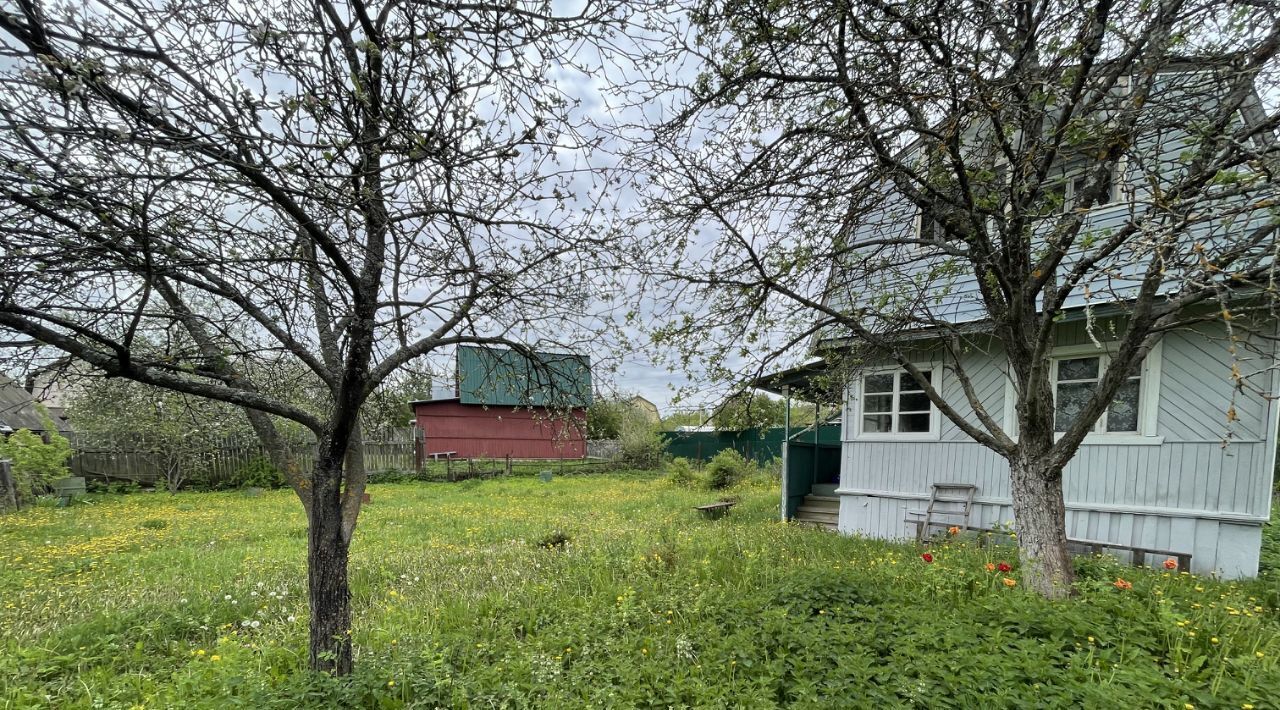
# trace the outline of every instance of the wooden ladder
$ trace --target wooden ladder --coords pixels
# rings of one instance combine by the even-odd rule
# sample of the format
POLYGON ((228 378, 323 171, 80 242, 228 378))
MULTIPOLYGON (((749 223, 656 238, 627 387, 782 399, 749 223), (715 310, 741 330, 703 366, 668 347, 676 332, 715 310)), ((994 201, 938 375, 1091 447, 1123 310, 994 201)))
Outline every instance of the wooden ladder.
POLYGON ((918 541, 922 543, 929 539, 931 527, 959 527, 963 530, 969 529, 970 519, 976 487, 971 484, 949 483, 934 483, 932 487, 932 493, 923 523, 919 528, 918 541), (961 505, 960 510, 951 506, 961 505))

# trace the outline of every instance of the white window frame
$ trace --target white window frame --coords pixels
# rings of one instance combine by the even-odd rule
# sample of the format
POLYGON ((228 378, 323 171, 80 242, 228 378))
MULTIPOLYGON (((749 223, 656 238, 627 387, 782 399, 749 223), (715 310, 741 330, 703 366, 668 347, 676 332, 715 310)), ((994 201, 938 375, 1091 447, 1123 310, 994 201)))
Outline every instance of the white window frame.
MULTIPOLYGON (((940 225, 936 226, 934 235, 930 239, 926 240, 923 233, 924 217, 922 208, 916 208, 913 223, 913 227, 912 238, 919 241, 932 241, 936 238, 937 234, 936 230, 941 228, 940 225)), ((917 243, 912 245, 909 252, 911 256, 918 256, 922 254, 929 248, 926 244, 917 243)), ((937 221, 933 220, 934 224, 937 225, 937 221)))
MULTIPOLYGON (((1095 424, 1094 430, 1086 434, 1082 444, 1111 445, 1123 444, 1138 445, 1158 445, 1163 443, 1164 437, 1158 433, 1158 422, 1163 341, 1159 341, 1148 354, 1141 365, 1138 408, 1138 432, 1105 432, 1106 411, 1095 424)), ((1060 360, 1091 356, 1101 357, 1099 378, 1104 376, 1114 349, 1114 344, 1106 344, 1101 348, 1093 344, 1060 346, 1051 350, 1050 384, 1056 398, 1058 364, 1060 360)), ((1004 429, 1013 437, 1017 438, 1017 421, 1015 413, 1016 395, 1011 376, 1006 376, 1004 429)), ((1063 434, 1055 431, 1055 438, 1060 438, 1063 434)), ((1056 418, 1056 401, 1054 410, 1056 418)))
MULTIPOLYGON (((1106 202, 1095 204, 1087 209, 1091 211, 1107 209, 1124 202, 1125 196, 1121 188, 1121 180, 1127 169, 1127 159, 1122 155, 1112 167, 1110 179, 1110 193, 1106 202)), ((1075 204, 1075 188, 1078 181, 1089 173, 1090 169, 1086 167, 1064 174, 1064 201, 1061 212, 1066 213, 1076 209, 1075 204)))
MULTIPOLYGON (((930 399, 929 408, 929 431, 901 433, 895 432, 863 432, 863 422, 864 382, 866 377, 881 374, 902 374, 895 378, 891 412, 896 423, 898 400, 902 378, 911 376, 900 366, 894 365, 865 369, 850 387, 853 393, 849 418, 851 423, 847 428, 852 434, 852 440, 859 441, 935 441, 940 439, 941 415, 936 405, 930 399)), ((917 369, 931 371, 931 386, 941 393, 943 373, 941 364, 936 362, 912 362, 917 369)))

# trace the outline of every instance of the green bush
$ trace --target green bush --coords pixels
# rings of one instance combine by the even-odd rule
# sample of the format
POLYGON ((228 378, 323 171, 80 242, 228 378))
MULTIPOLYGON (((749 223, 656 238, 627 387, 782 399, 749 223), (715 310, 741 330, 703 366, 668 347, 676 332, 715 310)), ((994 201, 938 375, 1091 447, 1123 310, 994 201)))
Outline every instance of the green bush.
POLYGON ((1273 513, 1270 521, 1263 525, 1259 572, 1260 577, 1275 580, 1280 589, 1280 499, 1273 501, 1272 508, 1273 513))
POLYGON ((727 488, 750 477, 756 470, 755 465, 747 460, 734 449, 725 449, 717 454, 711 459, 706 468, 708 485, 711 489, 716 490, 727 488))
POLYGON ((666 456, 666 445, 660 434, 652 429, 638 428, 631 430, 624 430, 621 441, 621 462, 626 466, 632 468, 650 470, 659 468, 666 456))
POLYGON ((11 469, 15 484, 21 494, 30 495, 46 490, 54 480, 70 475, 66 464, 71 455, 71 448, 67 439, 53 430, 48 436, 50 442, 46 443, 41 436, 27 429, 20 429, 5 438, 0 438, 0 459, 9 459, 12 463, 11 469))
POLYGON ((283 486, 285 482, 284 476, 266 457, 257 456, 238 470, 232 478, 233 485, 237 488, 277 488, 283 486))
POLYGON ((678 457, 667 463, 665 470, 666 479, 672 486, 683 488, 699 488, 705 486, 702 478, 687 458, 678 457))

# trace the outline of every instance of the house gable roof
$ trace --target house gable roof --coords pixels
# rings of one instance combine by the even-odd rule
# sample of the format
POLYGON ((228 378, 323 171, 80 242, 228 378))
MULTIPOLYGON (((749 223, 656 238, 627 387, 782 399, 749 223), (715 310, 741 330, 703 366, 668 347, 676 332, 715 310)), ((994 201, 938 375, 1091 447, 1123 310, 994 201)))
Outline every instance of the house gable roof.
MULTIPOLYGON (((45 420, 40 411, 38 404, 29 393, 10 378, 0 375, 0 430, 7 426, 13 430, 26 429, 36 432, 42 432, 46 430, 45 420)), ((59 431, 71 431, 64 420, 50 416, 59 431)))

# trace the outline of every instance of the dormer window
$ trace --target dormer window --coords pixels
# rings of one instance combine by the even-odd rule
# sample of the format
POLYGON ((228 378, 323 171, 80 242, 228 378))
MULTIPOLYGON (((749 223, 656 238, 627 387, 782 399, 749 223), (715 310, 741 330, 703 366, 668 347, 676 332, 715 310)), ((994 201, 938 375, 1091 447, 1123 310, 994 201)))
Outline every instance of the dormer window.
MULTIPOLYGON (((1043 189, 1044 195, 1043 199, 1044 211, 1040 214, 1047 216, 1057 212, 1069 212, 1079 206, 1083 206, 1084 194, 1092 177, 1092 169, 1079 166, 1076 168, 1067 168, 1059 177, 1047 179, 1043 189)), ((1089 207, 1100 207, 1119 200, 1119 192, 1116 188, 1117 165, 1106 178, 1106 183, 1102 185, 1102 191, 1089 207)))
MULTIPOLYGON (((1070 209, 1077 205, 1082 203, 1084 193, 1088 186, 1090 176, 1085 174, 1076 174, 1067 182, 1066 197, 1064 204, 1064 209, 1070 209)), ((1100 206, 1116 201, 1118 197, 1116 190, 1115 172, 1114 168, 1105 178, 1105 182, 1097 199, 1093 202, 1092 206, 1100 206)))
POLYGON ((938 241, 942 240, 944 232, 941 223, 933 219, 926 220, 923 215, 923 211, 917 211, 914 221, 914 238, 926 241, 938 241))

